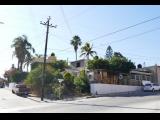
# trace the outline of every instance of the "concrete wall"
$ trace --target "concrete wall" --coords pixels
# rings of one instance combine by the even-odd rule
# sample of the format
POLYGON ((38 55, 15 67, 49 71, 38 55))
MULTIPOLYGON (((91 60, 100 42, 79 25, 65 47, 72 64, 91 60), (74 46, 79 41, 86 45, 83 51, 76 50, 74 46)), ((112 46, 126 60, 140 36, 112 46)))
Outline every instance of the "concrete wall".
POLYGON ((95 83, 97 84, 90 84, 90 91, 94 96, 96 93, 100 95, 101 93, 102 95, 105 94, 116 93, 125 92, 140 91, 141 90, 141 86, 133 86, 121 85, 107 84, 95 83))
POLYGON ((9 83, 9 89, 12 89, 16 84, 17 83, 9 83))

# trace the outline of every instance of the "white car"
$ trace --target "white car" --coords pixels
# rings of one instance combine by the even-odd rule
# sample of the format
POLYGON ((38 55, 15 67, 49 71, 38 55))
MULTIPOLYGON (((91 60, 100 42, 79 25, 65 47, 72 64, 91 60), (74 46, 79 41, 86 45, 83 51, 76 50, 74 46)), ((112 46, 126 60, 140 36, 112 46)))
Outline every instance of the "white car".
POLYGON ((152 91, 152 92, 156 91, 160 91, 160 86, 157 84, 151 83, 147 83, 149 84, 145 84, 143 88, 144 91, 152 91))

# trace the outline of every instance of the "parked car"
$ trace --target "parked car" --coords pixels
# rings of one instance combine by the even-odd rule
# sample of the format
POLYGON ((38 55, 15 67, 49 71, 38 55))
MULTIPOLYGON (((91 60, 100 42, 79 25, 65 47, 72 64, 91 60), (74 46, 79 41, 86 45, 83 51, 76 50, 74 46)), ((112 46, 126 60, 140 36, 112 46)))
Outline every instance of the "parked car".
POLYGON ((145 84, 143 88, 144 91, 152 91, 152 92, 156 91, 160 91, 160 85, 152 83, 147 83, 149 84, 145 84))
POLYGON ((18 95, 28 95, 30 91, 27 87, 26 85, 22 84, 16 84, 12 89, 12 93, 18 95))

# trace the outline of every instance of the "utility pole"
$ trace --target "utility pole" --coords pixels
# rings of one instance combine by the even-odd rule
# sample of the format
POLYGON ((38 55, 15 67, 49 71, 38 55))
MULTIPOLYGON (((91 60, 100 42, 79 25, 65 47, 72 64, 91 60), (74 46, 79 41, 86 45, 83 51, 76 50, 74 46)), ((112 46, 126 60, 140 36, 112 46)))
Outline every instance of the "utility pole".
POLYGON ((41 88, 41 101, 43 101, 44 95, 44 84, 46 77, 45 68, 46 70, 46 59, 47 49, 48 37, 49 31, 49 27, 54 27, 55 28, 58 26, 53 26, 53 25, 49 23, 51 19, 50 15, 47 19, 47 21, 42 23, 42 22, 41 20, 40 24, 47 26, 46 38, 45 45, 44 59, 43 69, 42 74, 41 88))

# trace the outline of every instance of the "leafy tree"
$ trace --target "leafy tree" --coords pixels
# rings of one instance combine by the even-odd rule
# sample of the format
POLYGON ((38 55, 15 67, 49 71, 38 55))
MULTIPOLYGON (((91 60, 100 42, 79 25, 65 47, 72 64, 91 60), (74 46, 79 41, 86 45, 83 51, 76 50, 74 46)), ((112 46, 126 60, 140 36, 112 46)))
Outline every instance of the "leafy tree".
POLYGON ((135 68, 135 67, 134 63, 129 60, 128 60, 124 57, 117 55, 119 56, 114 55, 109 62, 111 70, 111 71, 119 73, 121 72, 124 73, 129 73, 130 70, 135 68))
MULTIPOLYGON (((28 75, 25 81, 25 82, 27 85, 31 85, 33 88, 33 92, 34 90, 35 94, 40 95, 41 91, 41 85, 42 75, 42 71, 43 67, 39 65, 39 66, 32 70, 31 71, 28 75)), ((52 92, 52 88, 53 84, 58 83, 57 77, 58 78, 56 75, 58 74, 56 73, 55 72, 55 71, 51 66, 47 65, 46 70, 46 81, 44 81, 45 94, 51 93, 52 92)), ((57 73, 59 74, 61 73, 57 73)))
POLYGON ((93 60, 89 60, 87 63, 88 70, 89 69, 94 69, 92 70, 97 69, 105 69, 109 70, 110 65, 109 67, 109 61, 105 59, 100 58, 96 59, 98 58, 94 58, 93 60))
POLYGON ((77 77, 75 77, 74 82, 75 85, 77 90, 81 93, 89 93, 90 89, 89 81, 87 76, 84 70, 82 70, 81 72, 80 70, 80 75, 77 77))
POLYGON ((133 62, 130 61, 132 60, 129 60, 121 55, 116 55, 112 56, 112 58, 108 60, 107 59, 97 58, 99 59, 95 58, 93 60, 89 60, 87 63, 88 70, 89 69, 93 69, 91 70, 98 69, 104 69, 108 71, 110 71, 114 73, 121 73, 119 72, 126 73, 130 73, 128 72, 132 69, 135 69, 135 66, 133 62))
POLYGON ((26 35, 21 35, 23 36, 20 36, 16 38, 13 40, 13 44, 10 46, 15 49, 13 53, 13 56, 16 56, 18 60, 18 68, 21 72, 22 71, 22 67, 24 62, 27 57, 28 54, 29 56, 29 53, 33 52, 34 54, 35 50, 32 46, 31 43, 28 42, 28 39, 26 35))
POLYGON ((58 60, 60 61, 54 61, 52 65, 54 69, 62 71, 64 71, 67 66, 68 66, 66 61, 62 60, 58 60))
POLYGON ((78 36, 74 36, 73 39, 72 39, 70 44, 74 47, 74 49, 76 56, 76 61, 77 59, 77 54, 78 46, 81 46, 82 43, 80 37, 78 36))
POLYGON ((10 79, 11 79, 11 82, 20 83, 20 82, 24 82, 24 81, 26 78, 28 74, 27 72, 20 72, 19 70, 15 70, 17 71, 12 75, 10 79))
POLYGON ((68 89, 68 92, 73 92, 75 87, 74 84, 74 77, 71 73, 68 72, 64 73, 64 77, 63 75, 65 87, 68 89))
POLYGON ((119 57, 123 58, 123 55, 119 52, 114 52, 114 56, 117 57, 119 57))
POLYGON ((143 65, 139 64, 138 63, 137 68, 142 68, 142 66, 143 65))
POLYGON ((86 43, 81 49, 81 55, 79 56, 83 56, 87 57, 88 61, 89 60, 89 56, 95 57, 93 56, 97 54, 96 52, 92 50, 93 46, 92 44, 92 46, 88 43, 86 43))
POLYGON ((112 55, 113 55, 113 51, 110 45, 107 47, 106 53, 106 57, 107 59, 111 59, 112 55))
POLYGON ((54 54, 52 51, 51 56, 55 56, 55 52, 54 54))

